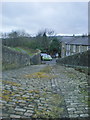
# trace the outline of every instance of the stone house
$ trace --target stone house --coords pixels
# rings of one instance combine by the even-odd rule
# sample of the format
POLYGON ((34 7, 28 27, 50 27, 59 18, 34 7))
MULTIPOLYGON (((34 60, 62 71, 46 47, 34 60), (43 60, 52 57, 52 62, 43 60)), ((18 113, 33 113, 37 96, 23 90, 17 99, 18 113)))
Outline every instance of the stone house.
POLYGON ((69 56, 74 54, 86 51, 89 49, 90 49, 90 45, 89 41, 88 36, 83 36, 85 37, 79 36, 64 36, 60 38, 62 39, 58 40, 61 42, 61 58, 66 57, 64 56, 69 56))

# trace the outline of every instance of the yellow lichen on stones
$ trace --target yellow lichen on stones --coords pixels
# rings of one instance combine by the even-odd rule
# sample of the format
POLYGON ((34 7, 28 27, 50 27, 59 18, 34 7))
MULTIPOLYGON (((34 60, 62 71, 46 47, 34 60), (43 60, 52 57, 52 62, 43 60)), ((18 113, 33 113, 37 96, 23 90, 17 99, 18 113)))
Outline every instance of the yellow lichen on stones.
POLYGON ((30 74, 23 76, 26 78, 46 78, 51 79, 57 77, 55 75, 44 73, 46 72, 35 72, 37 73, 30 74))
POLYGON ((36 73, 25 75, 25 77, 30 78, 48 78, 49 76, 49 75, 43 72, 36 72, 36 73))
POLYGON ((3 80, 2 85, 4 83, 5 84, 9 84, 13 86, 17 86, 18 87, 22 85, 16 83, 16 82, 7 81, 3 80))
POLYGON ((37 90, 31 90, 27 92, 32 93, 40 94, 39 93, 39 91, 37 90))
POLYGON ((9 101, 11 101, 11 97, 8 95, 3 95, 2 98, 2 100, 9 101))

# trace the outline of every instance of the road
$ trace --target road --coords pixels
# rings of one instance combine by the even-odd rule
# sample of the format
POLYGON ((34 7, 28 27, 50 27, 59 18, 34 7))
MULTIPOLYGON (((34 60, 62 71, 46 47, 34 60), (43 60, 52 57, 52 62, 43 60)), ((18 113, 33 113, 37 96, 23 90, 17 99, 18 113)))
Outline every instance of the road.
POLYGON ((52 61, 42 61, 42 64, 53 65, 51 64, 55 65, 56 63, 56 58, 53 58, 52 61))
POLYGON ((2 113, 1 117, 6 118, 55 118, 78 118, 89 117, 88 112, 89 107, 87 103, 88 99, 88 94, 87 87, 88 89, 87 76, 85 74, 75 70, 72 68, 61 66, 56 64, 55 59, 52 60, 54 61, 48 61, 44 62, 43 61, 41 65, 33 65, 22 68, 12 70, 4 71, 2 77, 2 100, 0 100, 0 103, 1 101, 3 105, 2 108, 2 113))

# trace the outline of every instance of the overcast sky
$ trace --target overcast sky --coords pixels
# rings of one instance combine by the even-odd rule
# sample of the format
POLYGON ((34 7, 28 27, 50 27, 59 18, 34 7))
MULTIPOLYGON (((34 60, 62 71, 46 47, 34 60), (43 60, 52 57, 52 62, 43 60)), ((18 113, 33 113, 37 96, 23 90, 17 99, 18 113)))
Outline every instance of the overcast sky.
MULTIPOLYGON (((25 31, 30 33, 31 34, 37 34, 39 30, 41 30, 45 29, 45 28, 54 30, 56 34, 79 34, 88 33, 88 2, 67 2, 62 3, 62 2, 57 3, 53 2, 49 3, 50 2, 45 3, 37 2, 32 3, 30 2, 15 2, 17 3, 10 2, 6 2, 2 4, 2 22, 3 32, 7 32, 13 30, 25 30, 25 31)), ((1 32, 1 28, 0 30, 1 32)))

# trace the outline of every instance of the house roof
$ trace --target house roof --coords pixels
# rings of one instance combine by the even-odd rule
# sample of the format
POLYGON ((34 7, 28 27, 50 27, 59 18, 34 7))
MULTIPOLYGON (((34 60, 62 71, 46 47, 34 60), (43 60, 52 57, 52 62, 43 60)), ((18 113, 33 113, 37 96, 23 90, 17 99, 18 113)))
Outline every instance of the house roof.
POLYGON ((75 45, 73 44, 78 45, 90 45, 90 43, 88 37, 77 37, 72 41, 71 41, 66 44, 72 44, 75 45))
POLYGON ((90 45, 90 38, 86 36, 82 37, 83 36, 76 36, 72 37, 74 36, 68 36, 70 37, 67 36, 65 37, 60 37, 62 38, 58 41, 64 42, 66 44, 79 45, 90 45))
POLYGON ((74 37, 70 36, 61 36, 56 38, 61 42, 67 43, 73 40, 74 37))

